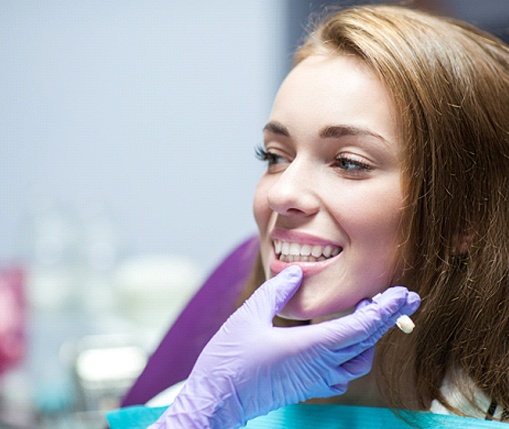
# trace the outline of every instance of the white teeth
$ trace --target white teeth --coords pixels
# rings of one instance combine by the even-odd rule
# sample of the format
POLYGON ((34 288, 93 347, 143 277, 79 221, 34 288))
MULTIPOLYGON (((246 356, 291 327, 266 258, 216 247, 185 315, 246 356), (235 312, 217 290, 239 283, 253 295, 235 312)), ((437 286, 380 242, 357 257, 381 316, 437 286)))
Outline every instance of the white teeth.
POLYGON ((287 262, 313 262, 322 261, 338 255, 342 249, 332 245, 325 245, 327 246, 304 244, 275 240, 274 243, 274 247, 275 253, 280 256, 280 260, 287 262))
POLYGON ((323 254, 326 258, 330 257, 332 251, 332 247, 329 245, 328 245, 324 248, 323 253, 323 254))
POLYGON ((311 254, 313 257, 317 258, 322 254, 323 248, 324 247, 316 245, 314 246, 313 246, 311 254))
POLYGON ((300 245, 296 243, 291 243, 290 246, 290 255, 292 255, 296 256, 300 255, 300 245))
POLYGON ((312 249, 311 245, 305 244, 301 246, 300 253, 303 256, 309 256, 311 255, 311 251, 312 249))

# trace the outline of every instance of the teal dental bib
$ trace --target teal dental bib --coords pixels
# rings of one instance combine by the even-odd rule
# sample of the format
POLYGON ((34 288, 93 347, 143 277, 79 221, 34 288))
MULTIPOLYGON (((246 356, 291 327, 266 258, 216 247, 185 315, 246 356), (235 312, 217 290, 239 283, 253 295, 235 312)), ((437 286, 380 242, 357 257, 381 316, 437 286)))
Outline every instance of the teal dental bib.
MULTIPOLYGON (((394 411, 384 408, 379 408, 339 405, 326 405, 300 404, 285 407, 249 421, 244 429, 302 429, 306 428, 327 429, 414 429, 418 428, 447 429, 457 428, 468 429, 508 429, 509 425, 505 423, 455 416, 435 414, 424 412, 402 412, 400 416, 394 411)), ((107 419, 111 429, 144 429, 155 421, 165 411, 166 407, 153 408, 142 406, 131 406, 107 413, 107 419)))

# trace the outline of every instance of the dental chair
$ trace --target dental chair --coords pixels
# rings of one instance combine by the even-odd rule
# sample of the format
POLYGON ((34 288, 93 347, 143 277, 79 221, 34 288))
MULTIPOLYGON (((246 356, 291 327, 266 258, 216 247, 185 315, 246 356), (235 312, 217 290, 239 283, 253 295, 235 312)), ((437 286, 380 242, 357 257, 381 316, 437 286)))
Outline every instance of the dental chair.
POLYGON ((173 324, 149 359, 143 371, 122 400, 121 406, 142 405, 169 387, 186 379, 190 373, 202 349, 233 311, 242 289, 250 273, 258 252, 258 237, 250 237, 235 248, 210 275, 173 324))

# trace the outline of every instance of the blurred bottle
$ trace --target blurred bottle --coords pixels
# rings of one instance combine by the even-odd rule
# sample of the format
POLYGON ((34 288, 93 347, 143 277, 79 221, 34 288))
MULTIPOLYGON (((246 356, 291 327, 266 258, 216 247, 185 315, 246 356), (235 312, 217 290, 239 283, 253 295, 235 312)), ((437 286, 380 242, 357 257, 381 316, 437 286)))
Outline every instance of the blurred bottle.
POLYGON ((81 264, 78 246, 79 229, 77 218, 72 208, 68 205, 40 197, 33 201, 28 224, 26 241, 27 245, 26 251, 29 270, 29 280, 28 284, 29 302, 34 309, 42 311, 59 310, 71 306, 76 303, 76 291, 80 289, 76 283, 79 278, 78 274, 81 264))
POLYGON ((119 259, 120 243, 120 237, 117 224, 106 205, 96 202, 90 202, 80 205, 81 232, 80 241, 80 250, 82 254, 84 267, 84 285, 81 298, 86 311, 95 316, 105 319, 115 314, 116 307, 113 295, 112 277, 119 259))
POLYGON ((71 410, 75 399, 70 374, 59 358, 60 347, 67 341, 81 335, 86 329, 86 320, 81 309, 81 292, 83 285, 83 264, 79 249, 79 220, 72 206, 63 202, 44 198, 39 195, 32 200, 26 230, 27 298, 29 312, 27 369, 31 382, 33 408, 37 416, 42 420, 50 419, 53 423, 71 410))

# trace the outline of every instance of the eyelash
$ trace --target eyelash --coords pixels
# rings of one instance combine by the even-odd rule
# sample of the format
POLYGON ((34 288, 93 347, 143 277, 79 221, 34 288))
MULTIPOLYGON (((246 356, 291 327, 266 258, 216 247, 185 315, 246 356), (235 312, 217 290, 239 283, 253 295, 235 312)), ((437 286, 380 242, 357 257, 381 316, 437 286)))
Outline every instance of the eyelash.
MULTIPOLYGON (((340 169, 344 171, 349 172, 352 174, 364 172, 368 172, 372 170, 372 166, 353 157, 344 154, 340 154, 335 160, 335 165, 340 169), (355 170, 351 170, 343 167, 347 163, 353 166, 355 170)), ((279 163, 279 159, 280 160, 285 158, 266 150, 265 150, 261 145, 255 148, 255 152, 256 158, 264 162, 267 162, 269 166, 279 163)))
POLYGON ((262 161, 266 162, 270 165, 272 165, 278 163, 278 159, 281 159, 282 157, 270 152, 266 150, 261 146, 259 146, 255 148, 255 152, 256 158, 262 161))
POLYGON ((347 169, 342 168, 342 164, 347 163, 353 165, 356 169, 368 172, 372 170, 372 167, 367 163, 354 158, 344 154, 340 154, 336 159, 336 162, 339 168, 341 168, 347 171, 347 169))

